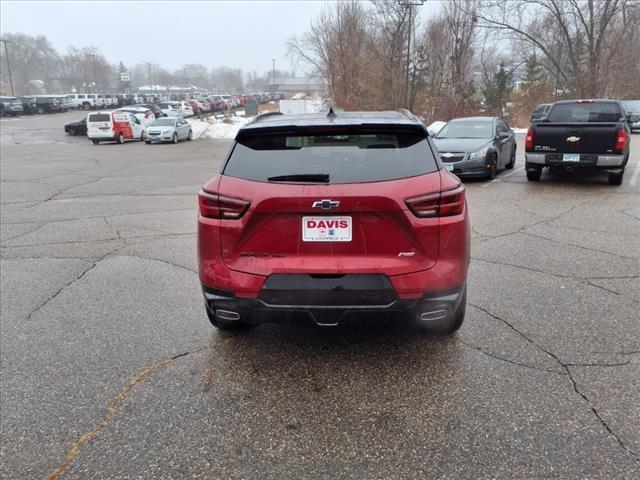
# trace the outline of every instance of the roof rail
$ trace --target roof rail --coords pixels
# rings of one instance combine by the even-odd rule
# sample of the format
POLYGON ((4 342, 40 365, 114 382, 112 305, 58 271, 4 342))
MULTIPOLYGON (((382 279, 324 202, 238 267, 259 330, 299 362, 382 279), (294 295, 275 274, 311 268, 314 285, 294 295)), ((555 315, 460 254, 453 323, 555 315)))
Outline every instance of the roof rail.
POLYGON ((266 118, 273 116, 279 115, 283 115, 283 113, 278 111, 270 111, 272 112, 268 112, 258 115, 253 121, 253 123, 258 122, 266 118))

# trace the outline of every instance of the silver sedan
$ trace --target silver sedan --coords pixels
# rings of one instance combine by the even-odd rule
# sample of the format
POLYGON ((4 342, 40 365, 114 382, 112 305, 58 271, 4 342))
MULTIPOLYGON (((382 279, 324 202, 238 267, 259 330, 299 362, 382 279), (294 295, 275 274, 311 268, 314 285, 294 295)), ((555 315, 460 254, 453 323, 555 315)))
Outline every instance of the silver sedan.
POLYGON ((192 129, 190 124, 180 117, 163 117, 155 120, 147 129, 145 137, 145 141, 147 144, 159 142, 169 142, 178 143, 179 140, 192 140, 192 129))

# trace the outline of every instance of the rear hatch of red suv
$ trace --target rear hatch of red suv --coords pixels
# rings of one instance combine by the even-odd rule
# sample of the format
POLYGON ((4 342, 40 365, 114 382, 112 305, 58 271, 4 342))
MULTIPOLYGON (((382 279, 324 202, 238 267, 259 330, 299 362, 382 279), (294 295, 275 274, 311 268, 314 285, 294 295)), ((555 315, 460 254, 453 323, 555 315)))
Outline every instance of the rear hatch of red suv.
POLYGON ((404 274, 429 269, 437 262, 439 246, 438 219, 412 212, 412 199, 427 206, 432 195, 439 196, 441 181, 432 146, 423 128, 417 124, 406 125, 373 125, 270 128, 245 128, 240 132, 217 184, 208 186, 213 201, 224 214, 220 221, 221 255, 224 264, 231 270, 266 276, 273 274, 330 274, 375 273, 389 275, 404 274))

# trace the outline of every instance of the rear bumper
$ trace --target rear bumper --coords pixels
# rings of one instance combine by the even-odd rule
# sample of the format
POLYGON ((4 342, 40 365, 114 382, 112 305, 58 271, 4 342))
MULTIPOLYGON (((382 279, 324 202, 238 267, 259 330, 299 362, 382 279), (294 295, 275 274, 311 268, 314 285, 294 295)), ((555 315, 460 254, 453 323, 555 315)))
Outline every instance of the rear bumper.
POLYGON ((548 167, 554 166, 571 167, 584 167, 619 168, 625 166, 625 154, 581 154, 579 162, 567 162, 562 160, 562 154, 532 153, 525 153, 525 157, 527 165, 536 165, 548 167))
MULTIPOLYGON (((457 287, 442 291, 428 292, 417 298, 407 299, 396 298, 385 304, 369 303, 365 295, 358 303, 352 305, 338 304, 307 304, 303 301, 295 304, 270 303, 262 298, 247 298, 237 297, 231 292, 202 286, 206 307, 210 314, 226 320, 234 316, 238 320, 254 324, 269 323, 304 323, 322 326, 333 326, 363 319, 406 318, 426 322, 438 322, 447 321, 454 317, 465 297, 466 283, 457 287)), ((310 295, 317 298, 317 291, 310 295)))

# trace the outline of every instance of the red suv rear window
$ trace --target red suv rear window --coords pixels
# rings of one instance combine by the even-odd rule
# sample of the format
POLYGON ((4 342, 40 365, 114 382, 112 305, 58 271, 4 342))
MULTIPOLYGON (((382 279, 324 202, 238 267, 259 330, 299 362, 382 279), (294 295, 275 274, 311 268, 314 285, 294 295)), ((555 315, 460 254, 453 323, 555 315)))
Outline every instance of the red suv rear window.
POLYGON ((389 180, 416 176, 437 171, 438 167, 425 133, 419 130, 368 129, 328 129, 324 128, 280 133, 272 132, 241 134, 223 171, 224 175, 256 181, 267 181, 272 177, 316 175, 328 176, 330 183, 353 183, 389 180))

